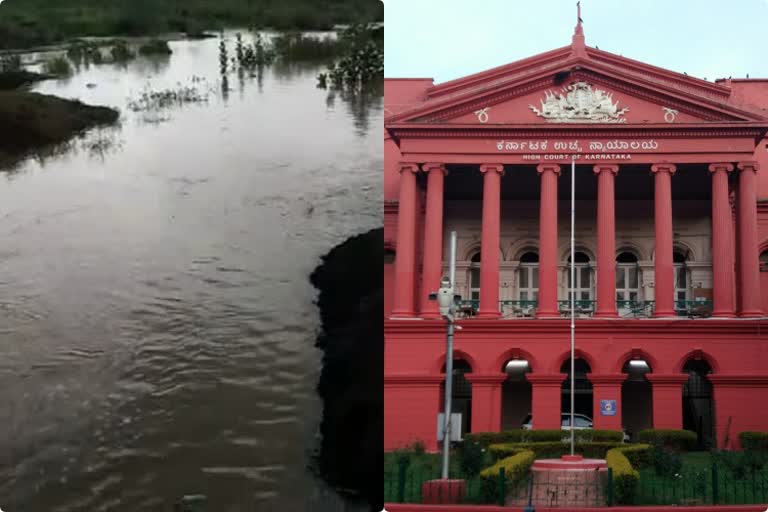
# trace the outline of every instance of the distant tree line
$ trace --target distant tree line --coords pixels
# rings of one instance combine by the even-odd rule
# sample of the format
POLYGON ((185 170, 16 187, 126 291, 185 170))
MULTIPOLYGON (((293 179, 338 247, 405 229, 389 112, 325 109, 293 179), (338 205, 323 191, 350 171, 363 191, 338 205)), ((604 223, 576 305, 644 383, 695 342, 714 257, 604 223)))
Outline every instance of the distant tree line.
POLYGON ((207 30, 213 31, 226 27, 271 28, 280 30, 297 29, 331 29, 334 25, 358 22, 383 21, 383 3, 378 0, 56 0, 5 0, 0 7, 0 49, 21 48, 54 43, 81 36, 151 35, 166 32, 183 32, 195 36, 207 30))

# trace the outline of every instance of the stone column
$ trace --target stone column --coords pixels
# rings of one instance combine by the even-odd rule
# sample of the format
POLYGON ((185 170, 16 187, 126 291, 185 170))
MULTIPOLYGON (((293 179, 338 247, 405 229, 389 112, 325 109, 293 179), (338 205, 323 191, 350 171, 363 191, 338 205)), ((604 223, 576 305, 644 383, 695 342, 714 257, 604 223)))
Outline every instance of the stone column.
POLYGON ((597 256, 597 307, 594 317, 612 318, 617 317, 615 284, 616 280, 615 227, 615 210, 614 177, 618 171, 618 165, 599 164, 594 166, 594 171, 598 176, 597 238, 598 243, 597 256))
POLYGON ((709 170, 712 175, 712 260, 714 316, 721 317, 734 317, 734 264, 732 246, 732 219, 728 193, 728 173, 733 170, 733 165, 726 163, 709 164, 709 170))
POLYGON ((424 246, 421 296, 421 316, 425 318, 440 318, 439 309, 437 301, 428 301, 428 294, 439 290, 442 274, 443 246, 443 201, 444 177, 447 173, 443 164, 437 163, 427 163, 421 167, 428 174, 424 235, 424 246))
POLYGON ((622 385, 628 374, 611 374, 599 375, 589 374, 588 377, 593 387, 593 423, 595 429, 603 429, 620 431, 622 428, 622 385), (615 408, 612 415, 601 415, 601 400, 615 400, 615 408))
POLYGON ((472 399, 471 406, 472 410, 471 427, 472 432, 496 432, 501 431, 502 384, 506 379, 507 375, 484 375, 468 373, 464 376, 472 385, 472 399))
POLYGON ((559 317, 557 271, 558 273, 558 210, 557 179, 560 174, 560 166, 556 164, 538 164, 537 170, 541 177, 540 208, 539 274, 539 284, 537 317, 559 317))
POLYGON ((688 379, 688 374, 661 374, 647 373, 646 378, 651 382, 653 395, 653 428, 658 429, 683 429, 682 408, 682 391, 683 385, 688 379))
POLYGON ((397 240, 395 267, 394 300, 392 317, 415 317, 414 297, 415 273, 417 198, 416 174, 419 169, 416 163, 399 163, 400 183, 398 215, 397 240))
POLYGON ((568 375, 564 374, 535 374, 527 373, 526 378, 532 385, 532 413, 533 429, 537 430, 548 429, 556 430, 561 428, 561 414, 562 384, 568 375))
POLYGON ((673 235, 672 210, 671 177, 677 168, 672 164, 655 164, 650 168, 655 177, 655 198, 654 202, 655 212, 655 303, 654 317, 676 317, 674 303, 675 291, 673 256, 673 235))
POLYGON ((478 318, 496 318, 500 317, 499 306, 499 278, 500 226, 500 207, 501 177, 503 173, 503 164, 482 164, 479 169, 484 176, 481 245, 480 290, 480 302, 478 314, 478 318))
POLYGON ((737 212, 739 235, 739 260, 740 306, 739 317, 759 317, 763 316, 760 285, 759 254, 757 223, 757 202, 756 193, 757 185, 756 180, 757 162, 742 162, 737 165, 739 173, 737 212))

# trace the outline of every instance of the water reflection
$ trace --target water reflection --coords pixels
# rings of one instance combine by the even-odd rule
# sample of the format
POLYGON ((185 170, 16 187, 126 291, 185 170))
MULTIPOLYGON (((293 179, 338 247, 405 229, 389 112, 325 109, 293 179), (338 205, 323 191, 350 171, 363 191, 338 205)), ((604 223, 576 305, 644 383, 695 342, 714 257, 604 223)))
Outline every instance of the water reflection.
POLYGON ((334 497, 307 472, 308 456, 315 448, 320 405, 315 393, 321 355, 314 347, 318 319, 308 276, 323 254, 349 236, 381 225, 381 141, 373 127, 382 124, 381 100, 339 96, 329 103, 327 92, 314 87, 320 66, 266 67, 230 77, 231 92, 226 100, 220 90, 216 39, 172 42, 173 56, 157 64, 139 57, 122 68, 111 64, 84 66, 69 79, 39 83, 34 90, 120 108, 122 124, 95 131, 21 163, 0 182, 0 236, 4 241, 0 254, 0 501, 8 510, 89 511, 166 509, 183 495, 205 493, 209 510, 335 510, 338 504, 323 506, 334 497), (132 111, 128 105, 146 90, 161 91, 204 83, 210 92, 209 102, 176 104, 152 111, 132 111))

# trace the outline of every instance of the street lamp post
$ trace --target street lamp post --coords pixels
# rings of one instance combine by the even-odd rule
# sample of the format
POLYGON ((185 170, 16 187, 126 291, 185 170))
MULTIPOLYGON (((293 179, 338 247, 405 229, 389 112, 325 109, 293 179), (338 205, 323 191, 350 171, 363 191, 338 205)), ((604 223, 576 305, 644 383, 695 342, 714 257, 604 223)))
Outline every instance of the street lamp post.
POLYGON ((445 371, 446 379, 445 386, 443 436, 442 472, 441 479, 449 479, 449 454, 451 434, 451 416, 452 396, 453 348, 454 326, 456 303, 456 297, 454 293, 456 248, 456 232, 452 230, 450 240, 450 259, 449 276, 442 278, 439 292, 430 294, 430 300, 437 300, 441 314, 446 321, 447 330, 446 341, 446 354, 445 371))

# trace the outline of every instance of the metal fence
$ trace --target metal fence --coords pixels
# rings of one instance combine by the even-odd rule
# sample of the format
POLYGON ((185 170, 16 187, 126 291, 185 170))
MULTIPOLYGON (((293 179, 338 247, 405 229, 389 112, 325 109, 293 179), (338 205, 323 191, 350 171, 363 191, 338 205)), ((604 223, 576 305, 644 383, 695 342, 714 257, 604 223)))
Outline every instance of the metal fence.
MULTIPOLYGON (((714 462, 699 468, 689 468, 670 476, 658 476, 652 467, 641 469, 638 484, 630 494, 624 494, 626 503, 620 503, 611 469, 584 473, 579 476, 567 477, 558 473, 530 472, 525 478, 512 482, 502 469, 493 481, 482 482, 479 477, 466 477, 452 474, 452 478, 465 478, 466 492, 461 500, 462 503, 520 506, 530 505, 552 507, 596 507, 623 504, 640 505, 732 505, 768 503, 768 466, 734 473, 733 468, 721 462, 714 462)), ((406 463, 384 470, 384 501, 391 503, 450 503, 455 495, 455 491, 447 492, 436 486, 430 496, 427 481, 440 479, 439 468, 410 467, 406 463)))

